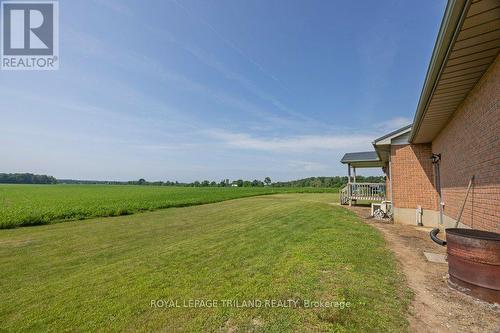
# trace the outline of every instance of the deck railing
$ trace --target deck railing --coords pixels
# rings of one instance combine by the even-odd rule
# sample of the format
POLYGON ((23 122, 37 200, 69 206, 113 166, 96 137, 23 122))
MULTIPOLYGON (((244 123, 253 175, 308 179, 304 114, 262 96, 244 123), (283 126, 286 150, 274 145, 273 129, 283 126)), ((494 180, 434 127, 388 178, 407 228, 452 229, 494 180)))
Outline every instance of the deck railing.
POLYGON ((380 201, 385 200, 386 196, 386 185, 383 183, 350 183, 340 190, 340 204, 347 204, 353 201, 359 200, 380 201))

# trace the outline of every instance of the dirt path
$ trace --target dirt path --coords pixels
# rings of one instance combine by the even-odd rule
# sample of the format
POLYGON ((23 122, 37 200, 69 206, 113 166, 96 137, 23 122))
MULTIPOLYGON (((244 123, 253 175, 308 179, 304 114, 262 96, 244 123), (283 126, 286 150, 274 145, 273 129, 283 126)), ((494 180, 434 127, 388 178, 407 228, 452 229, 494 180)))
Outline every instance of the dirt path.
POLYGON ((427 262, 423 252, 431 252, 441 254, 446 254, 446 248, 438 245, 431 241, 429 237, 429 229, 405 225, 381 223, 369 217, 369 208, 363 207, 350 207, 356 214, 378 229, 383 233, 388 245, 395 254, 406 276, 408 285, 414 292, 415 296, 410 306, 409 312, 410 332, 500 332, 500 308, 478 301, 471 297, 449 288, 447 284, 447 264, 427 262))

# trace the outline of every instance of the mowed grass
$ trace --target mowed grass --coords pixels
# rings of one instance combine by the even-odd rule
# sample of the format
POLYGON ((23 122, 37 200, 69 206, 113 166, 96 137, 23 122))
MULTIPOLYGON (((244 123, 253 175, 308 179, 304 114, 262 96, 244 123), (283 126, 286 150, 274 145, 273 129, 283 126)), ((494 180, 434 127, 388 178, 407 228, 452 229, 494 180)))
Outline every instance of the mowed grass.
POLYGON ((398 273, 395 261, 377 230, 364 223, 348 210, 329 204, 337 198, 337 194, 285 194, 247 198, 197 206, 162 210, 127 216, 94 219, 27 228, 0 230, 0 331, 43 332, 47 331, 104 332, 132 331, 193 332, 401 332, 407 330, 406 311, 409 299, 402 275, 398 273), (296 300, 301 306, 289 308, 276 307, 238 308, 227 306, 207 307, 183 307, 184 302, 191 300, 229 300, 296 300), (308 300, 350 302, 350 308, 306 308, 302 305, 308 300), (176 300, 181 308, 151 308, 151 300, 176 300))
POLYGON ((67 220, 75 220, 96 217, 116 216, 132 214, 137 212, 154 210, 163 208, 188 206, 218 202, 231 199, 275 193, 298 192, 333 192, 337 189, 279 188, 267 187, 245 188, 200 188, 180 187, 117 185, 0 185, 0 228, 9 228, 20 226, 45 224, 67 220))

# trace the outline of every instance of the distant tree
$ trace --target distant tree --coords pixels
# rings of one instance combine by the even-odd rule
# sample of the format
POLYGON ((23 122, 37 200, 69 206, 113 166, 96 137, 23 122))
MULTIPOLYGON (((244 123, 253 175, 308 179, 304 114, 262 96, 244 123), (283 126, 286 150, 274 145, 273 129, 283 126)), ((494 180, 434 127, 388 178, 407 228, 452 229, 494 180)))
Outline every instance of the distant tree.
MULTIPOLYGON (((337 176, 333 177, 313 177, 302 179, 284 182, 279 182, 273 183, 273 186, 280 187, 320 187, 341 188, 347 184, 347 176, 337 176)), ((373 183, 381 183, 385 182, 385 176, 357 176, 357 182, 360 183, 366 182, 373 183)))
POLYGON ((10 174, 4 173, 0 173, 0 183, 19 184, 54 184, 58 182, 54 177, 45 175, 37 175, 29 173, 16 173, 10 174))
POLYGON ((311 186, 314 187, 322 187, 323 185, 323 183, 321 179, 315 179, 311 182, 311 186))
MULTIPOLYGON (((203 182, 196 181, 191 183, 184 183, 176 181, 159 181, 149 182, 144 179, 129 181, 106 181, 84 180, 62 179, 57 180, 53 177, 44 175, 24 174, 12 174, 0 173, 0 183, 48 184, 58 183, 71 184, 100 184, 129 185, 152 185, 175 186, 195 187, 204 186, 218 186, 222 187, 234 185, 239 187, 246 186, 259 187, 257 186, 271 185, 275 187, 313 187, 336 188, 340 188, 347 184, 347 176, 321 177, 313 177, 302 179, 283 182, 278 182, 272 183, 270 177, 266 177, 264 181, 256 180, 250 181, 241 179, 231 182, 227 179, 223 179, 218 184, 213 181, 204 180, 203 182)), ((357 176, 357 183, 385 183, 385 176, 360 176, 357 176)))
POLYGON ((252 186, 256 187, 260 187, 265 185, 264 184, 262 181, 258 180, 253 180, 252 182, 252 186))

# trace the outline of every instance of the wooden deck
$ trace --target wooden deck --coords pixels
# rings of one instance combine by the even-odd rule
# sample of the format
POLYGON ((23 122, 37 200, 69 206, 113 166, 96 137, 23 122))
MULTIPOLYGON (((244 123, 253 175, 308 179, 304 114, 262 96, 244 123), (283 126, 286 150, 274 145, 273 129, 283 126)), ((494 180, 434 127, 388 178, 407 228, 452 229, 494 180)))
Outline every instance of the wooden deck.
POLYGON ((384 201, 386 198, 386 185, 383 183, 350 183, 340 190, 340 203, 344 205, 347 204, 351 205, 353 201, 361 200, 372 201, 384 201))

